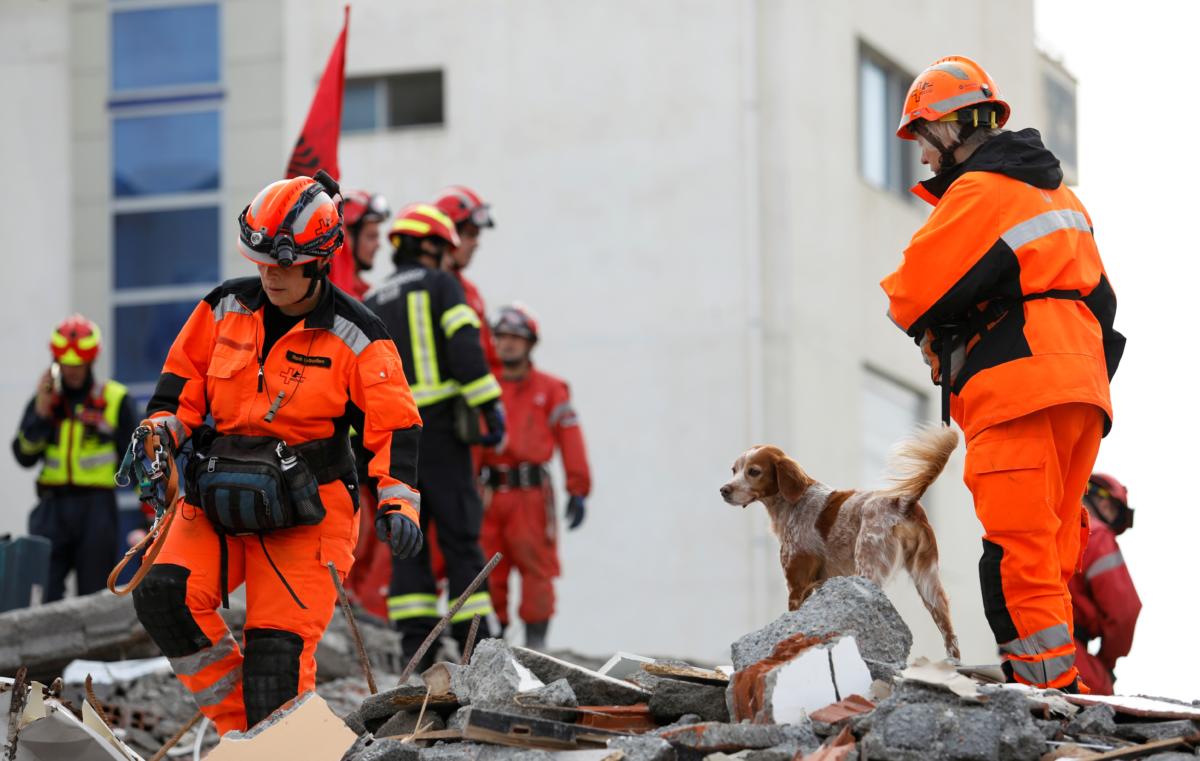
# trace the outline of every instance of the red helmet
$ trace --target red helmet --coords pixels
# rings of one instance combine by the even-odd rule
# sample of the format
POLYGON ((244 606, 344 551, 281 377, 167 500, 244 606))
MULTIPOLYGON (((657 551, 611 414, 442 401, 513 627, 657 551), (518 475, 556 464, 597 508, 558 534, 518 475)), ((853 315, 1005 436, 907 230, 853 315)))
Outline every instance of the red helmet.
POLYGON ((491 216, 489 204, 485 203, 479 195, 467 187, 455 184, 444 189, 438 194, 434 204, 457 225, 467 222, 471 222, 481 228, 495 226, 494 220, 491 216))
POLYGON ((341 248, 343 241, 343 229, 337 184, 321 171, 316 179, 304 176, 274 182, 258 193, 239 218, 240 230, 237 248, 244 256, 257 264, 286 267, 315 261, 331 256, 341 248))
POLYGON ((525 305, 517 303, 501 308, 497 319, 493 325, 493 333, 497 335, 512 335, 524 338, 536 343, 539 336, 539 328, 537 320, 525 305))
POLYGON ((61 322, 51 335, 50 348, 55 361, 62 365, 78 366, 91 364, 96 358, 100 349, 100 330, 96 324, 79 314, 74 314, 61 322))
POLYGON ((399 248, 401 235, 417 238, 435 237, 443 240, 452 247, 456 247, 461 243, 453 221, 436 207, 426 204, 413 204, 401 210, 393 224, 389 236, 392 245, 399 248))
POLYGON ((1112 476, 1100 473, 1093 473, 1089 479, 1088 486, 1088 494, 1103 497, 1108 497, 1128 506, 1128 493, 1127 488, 1112 476))
POLYGON ((360 190, 356 190, 345 193, 343 208, 343 222, 348 229, 357 227, 365 222, 386 220, 391 214, 387 200, 381 194, 373 194, 360 190))

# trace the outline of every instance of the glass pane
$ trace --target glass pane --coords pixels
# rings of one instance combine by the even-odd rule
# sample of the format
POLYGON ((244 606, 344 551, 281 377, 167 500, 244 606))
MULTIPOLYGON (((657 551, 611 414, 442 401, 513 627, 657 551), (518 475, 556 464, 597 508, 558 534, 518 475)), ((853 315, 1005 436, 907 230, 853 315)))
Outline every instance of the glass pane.
POLYGON ((113 12, 111 33, 112 88, 115 92, 160 86, 214 83, 219 82, 219 23, 218 6, 214 4, 113 12))
POLYGON ((347 80, 345 84, 342 118, 342 132, 349 132, 374 130, 380 126, 377 104, 378 100, 377 95, 379 80, 371 79, 347 80))
POLYGON ((114 195, 121 197, 217 190, 220 180, 219 113, 214 111, 148 117, 118 118, 113 120, 114 164, 114 195))
POLYGON ((208 207, 165 211, 116 214, 114 228, 114 287, 118 289, 215 282, 219 280, 219 207, 208 207))
POLYGON ((1044 132, 1045 145, 1065 164, 1072 169, 1076 166, 1077 149, 1076 130, 1076 98, 1073 89, 1066 86, 1053 76, 1044 76, 1047 117, 1046 128, 1044 132))
POLYGON ((144 305, 118 306, 115 311, 115 379, 125 383, 155 382, 160 375, 168 351, 178 333, 196 306, 197 301, 183 301, 144 305))
POLYGON ((888 128, 888 76, 882 68, 864 57, 860 62, 859 88, 860 92, 859 122, 860 128, 860 165, 863 178, 872 185, 881 188, 887 187, 888 173, 888 159, 887 140, 890 136, 888 128))
POLYGON ((437 71, 407 73, 391 76, 387 78, 388 126, 393 127, 439 124, 443 123, 443 72, 437 71))
POLYGON ((877 488, 885 484, 884 472, 891 449, 899 442, 913 433, 915 428, 924 418, 924 396, 873 371, 866 370, 865 374, 860 411, 862 456, 859 481, 864 487, 877 488))

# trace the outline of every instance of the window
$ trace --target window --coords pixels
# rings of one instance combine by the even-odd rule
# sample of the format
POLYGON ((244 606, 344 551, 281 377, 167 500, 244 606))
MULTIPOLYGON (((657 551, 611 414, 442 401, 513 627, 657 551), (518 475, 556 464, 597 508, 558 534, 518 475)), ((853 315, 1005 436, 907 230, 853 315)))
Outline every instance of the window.
POLYGON ((111 87, 114 92, 183 85, 216 84, 219 79, 218 9, 215 3, 120 11, 113 13, 111 29, 112 56, 111 87))
POLYGON ((200 298, 220 280, 221 152, 220 4, 141 0, 134 9, 112 11, 111 57, 112 255, 114 377, 129 385, 134 395, 145 400, 152 392, 169 347, 200 298))
POLYGON ((1076 83, 1073 77, 1057 63, 1043 56, 1043 86, 1046 120, 1042 133, 1045 144, 1060 161, 1068 184, 1078 183, 1077 140, 1076 83))
POLYGON ((117 118, 113 119, 114 196, 120 197, 216 190, 220 182, 219 113, 213 110, 199 112, 117 118))
POLYGON ((864 180, 874 187, 908 196, 908 191, 919 176, 918 154, 915 142, 897 139, 895 132, 912 77, 864 45, 860 47, 859 66, 859 156, 860 170, 864 180))
POLYGON ((913 433, 916 427, 927 419, 926 399, 924 395, 869 367, 864 369, 860 415, 861 457, 859 482, 866 488, 877 488, 885 485, 887 461, 892 447, 913 433))
POLYGON ((444 123, 444 79, 442 70, 433 70, 372 77, 348 78, 345 83, 342 122, 342 132, 352 133, 415 126, 440 125, 444 123))

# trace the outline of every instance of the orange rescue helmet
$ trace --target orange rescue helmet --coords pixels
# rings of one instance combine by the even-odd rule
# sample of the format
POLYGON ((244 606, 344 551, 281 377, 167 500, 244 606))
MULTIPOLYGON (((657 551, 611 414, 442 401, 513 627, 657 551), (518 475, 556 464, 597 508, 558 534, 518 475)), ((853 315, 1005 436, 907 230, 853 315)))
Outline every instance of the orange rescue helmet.
POLYGON ((503 306, 499 311, 499 315, 492 327, 494 335, 511 335, 524 338, 534 343, 538 342, 539 332, 539 323, 527 306, 519 303, 503 306))
POLYGON ((341 199, 337 185, 324 171, 318 171, 315 178, 304 176, 273 182, 257 194, 239 217, 240 231, 237 248, 245 257, 257 264, 286 267, 327 259, 341 248, 343 241, 341 199))
POLYGON ((900 139, 915 140, 911 125, 918 120, 935 121, 965 122, 975 127, 1001 127, 1007 122, 1011 110, 1007 102, 1000 98, 995 82, 979 64, 964 56, 949 56, 936 61, 916 77, 909 89, 896 134, 900 139))
POLYGON ((97 325, 78 313, 66 318, 56 327, 51 336, 50 347, 54 360, 61 365, 75 366, 90 365, 96 358, 100 349, 100 331, 97 325))
POLYGON ((451 247, 458 247, 461 243, 452 219, 436 207, 428 204, 412 204, 401 210, 394 222, 389 234, 389 239, 393 246, 400 248, 402 235, 418 239, 433 237, 443 240, 451 247))

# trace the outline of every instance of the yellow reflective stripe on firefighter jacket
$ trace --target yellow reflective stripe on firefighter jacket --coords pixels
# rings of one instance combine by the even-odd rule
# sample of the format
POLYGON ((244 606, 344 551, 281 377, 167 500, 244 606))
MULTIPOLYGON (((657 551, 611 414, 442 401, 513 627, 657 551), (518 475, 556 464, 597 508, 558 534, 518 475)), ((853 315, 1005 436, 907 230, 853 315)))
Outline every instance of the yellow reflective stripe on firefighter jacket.
POLYGON ((385 282, 367 294, 364 303, 382 319, 396 343, 414 399, 419 407, 425 407, 460 396, 472 407, 478 407, 500 398, 500 385, 488 368, 479 340, 480 320, 466 303, 461 285, 448 273, 423 267, 413 262, 403 262, 385 282))
POLYGON ((99 398, 103 405, 102 422, 93 427, 80 417, 86 404, 77 404, 71 414, 59 423, 55 438, 47 442, 43 456, 43 466, 37 482, 43 486, 70 485, 103 488, 115 488, 114 479, 124 443, 115 440, 120 409, 128 391, 124 385, 112 380, 105 382, 99 398))

